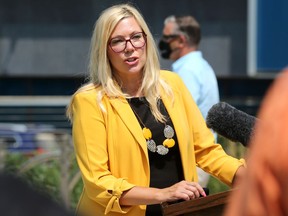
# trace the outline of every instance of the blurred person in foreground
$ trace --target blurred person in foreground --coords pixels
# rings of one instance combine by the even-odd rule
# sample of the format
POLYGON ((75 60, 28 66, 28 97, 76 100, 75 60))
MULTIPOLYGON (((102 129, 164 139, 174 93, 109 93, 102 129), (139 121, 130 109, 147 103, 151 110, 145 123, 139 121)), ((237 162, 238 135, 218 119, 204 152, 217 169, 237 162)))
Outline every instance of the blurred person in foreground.
POLYGON ((128 4, 119 4, 111 7, 103 11, 96 22, 91 42, 90 71, 90 81, 79 89, 74 95, 68 108, 67 113, 73 124, 73 138, 76 156, 84 184, 84 189, 78 205, 78 211, 88 216, 116 215, 150 216, 161 215, 161 208, 160 203, 194 199, 207 194, 199 184, 196 169, 196 164, 203 167, 220 180, 231 186, 235 178, 241 177, 245 161, 228 156, 219 144, 215 144, 213 135, 207 127, 201 113, 182 80, 177 74, 167 71, 161 70, 156 46, 151 33, 141 14, 135 7, 128 4))
POLYGON ((276 78, 276 79, 268 91, 261 105, 259 115, 260 121, 256 122, 255 133, 250 143, 250 149, 247 161, 248 167, 245 173, 245 178, 238 180, 239 188, 233 192, 224 216, 288 216, 288 157, 288 132, 287 134, 288 124, 288 68, 276 78))
POLYGON ((63 207, 63 203, 57 202, 53 199, 43 192, 40 192, 36 187, 29 184, 22 178, 8 172, 0 172, 0 215, 7 216, 31 216, 35 215, 40 216, 73 216, 74 214, 63 207))
MULTIPOLYGON (((219 102, 219 93, 217 79, 213 69, 207 61, 203 57, 202 52, 198 50, 201 38, 201 29, 199 24, 193 16, 177 16, 171 15, 166 18, 164 22, 163 33, 162 38, 159 43, 159 47, 162 58, 174 61, 172 65, 172 71, 176 72, 183 80, 200 110, 204 118, 206 119, 209 109, 215 104, 219 102)), ((199 184, 204 188, 208 183, 210 175, 198 167, 197 168, 199 184)), ((217 142, 217 134, 214 132, 215 142, 217 142)))

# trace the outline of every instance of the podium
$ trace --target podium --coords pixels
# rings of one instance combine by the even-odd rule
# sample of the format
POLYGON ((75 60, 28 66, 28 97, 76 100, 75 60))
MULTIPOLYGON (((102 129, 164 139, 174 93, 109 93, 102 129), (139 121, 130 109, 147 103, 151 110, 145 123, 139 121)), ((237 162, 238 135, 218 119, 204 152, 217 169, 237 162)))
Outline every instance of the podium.
POLYGON ((162 215, 165 216, 213 216, 221 216, 223 213, 224 208, 228 201, 228 198, 231 192, 231 190, 219 193, 210 195, 187 201, 177 202, 179 203, 168 203, 166 202, 161 204, 162 211, 162 215))

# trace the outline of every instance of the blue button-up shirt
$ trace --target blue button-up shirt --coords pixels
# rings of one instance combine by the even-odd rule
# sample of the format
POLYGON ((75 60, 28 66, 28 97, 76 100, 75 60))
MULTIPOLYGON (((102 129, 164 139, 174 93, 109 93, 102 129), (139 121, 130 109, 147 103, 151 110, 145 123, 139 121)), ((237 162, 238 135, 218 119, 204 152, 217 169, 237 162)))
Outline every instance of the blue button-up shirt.
POLYGON ((215 104, 219 102, 219 94, 218 85, 217 81, 216 76, 212 68, 206 60, 202 56, 201 51, 194 51, 189 53, 175 61, 172 65, 172 71, 178 73, 183 80, 185 84, 189 90, 198 106, 204 118, 206 119, 207 113, 211 107, 215 104))

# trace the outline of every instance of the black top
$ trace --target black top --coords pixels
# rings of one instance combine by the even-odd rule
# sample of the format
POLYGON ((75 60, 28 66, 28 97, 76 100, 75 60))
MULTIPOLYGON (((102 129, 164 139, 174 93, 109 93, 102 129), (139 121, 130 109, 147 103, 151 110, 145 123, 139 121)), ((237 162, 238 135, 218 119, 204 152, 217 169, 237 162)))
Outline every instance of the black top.
MULTIPOLYGON (((150 187, 161 188, 169 187, 178 182, 184 179, 184 178, 178 143, 177 139, 176 132, 173 138, 175 141, 175 145, 171 148, 169 148, 169 152, 165 155, 161 155, 156 152, 152 152, 148 150, 150 166, 150 187)), ((134 116, 136 116, 142 128, 144 127, 141 122, 142 121, 145 126, 151 130, 152 134, 152 138, 156 143, 156 145, 162 145, 163 141, 166 139, 163 132, 166 125, 160 122, 156 121, 149 108, 149 104, 144 97, 139 98, 135 98, 127 99, 133 111, 138 114, 134 116), (142 118, 140 122, 138 118, 142 118)), ((157 216, 161 215, 161 209, 160 205, 147 205, 146 216, 157 216)), ((166 124, 171 126, 175 130, 172 122, 161 99, 159 103, 161 113, 167 117, 167 121, 166 124)))

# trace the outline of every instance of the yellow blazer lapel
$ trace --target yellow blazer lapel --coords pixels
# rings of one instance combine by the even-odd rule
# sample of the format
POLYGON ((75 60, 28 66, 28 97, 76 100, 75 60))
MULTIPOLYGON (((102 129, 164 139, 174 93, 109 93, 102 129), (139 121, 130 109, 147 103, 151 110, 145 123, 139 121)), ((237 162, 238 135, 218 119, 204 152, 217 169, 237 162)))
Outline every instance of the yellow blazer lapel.
POLYGON ((120 117, 131 133, 135 138, 144 151, 147 158, 148 160, 148 155, 146 141, 143 135, 142 129, 136 117, 126 99, 116 98, 115 99, 111 98, 110 101, 111 104, 115 109, 120 117))
POLYGON ((178 92, 174 90, 174 102, 171 102, 171 98, 170 98, 163 94, 163 90, 161 96, 162 100, 173 123, 175 131, 177 135, 177 138, 180 152, 184 174, 186 178, 191 179, 191 175, 190 171, 192 168, 192 164, 191 166, 190 162, 186 163, 184 162, 191 161, 188 157, 187 150, 188 142, 192 142, 186 138, 189 136, 188 128, 188 125, 183 120, 183 111, 184 107, 181 107, 182 102, 178 100, 180 97, 178 92), (188 170, 188 173, 184 172, 188 170), (182 118, 179 118, 180 115, 182 118))
POLYGON ((179 100, 178 93, 176 92, 174 92, 174 102, 171 101, 171 98, 169 98, 166 96, 162 94, 164 96, 161 96, 163 102, 172 121, 176 132, 179 145, 183 144, 186 141, 184 132, 183 123, 179 117, 179 115, 178 113, 182 111, 178 109, 179 103, 177 100, 179 100))

